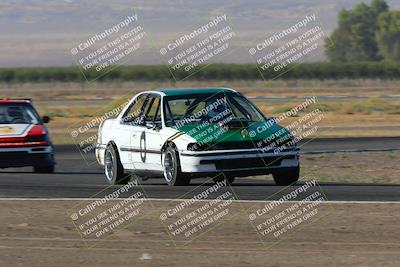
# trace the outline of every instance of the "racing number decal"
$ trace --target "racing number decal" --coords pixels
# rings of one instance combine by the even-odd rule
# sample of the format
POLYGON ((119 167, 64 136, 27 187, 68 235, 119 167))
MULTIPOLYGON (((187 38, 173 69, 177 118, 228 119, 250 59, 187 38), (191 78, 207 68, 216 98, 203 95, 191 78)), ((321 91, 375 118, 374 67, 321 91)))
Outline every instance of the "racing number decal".
POLYGON ((143 163, 147 162, 146 161, 146 133, 144 130, 141 134, 140 139, 140 156, 143 163))

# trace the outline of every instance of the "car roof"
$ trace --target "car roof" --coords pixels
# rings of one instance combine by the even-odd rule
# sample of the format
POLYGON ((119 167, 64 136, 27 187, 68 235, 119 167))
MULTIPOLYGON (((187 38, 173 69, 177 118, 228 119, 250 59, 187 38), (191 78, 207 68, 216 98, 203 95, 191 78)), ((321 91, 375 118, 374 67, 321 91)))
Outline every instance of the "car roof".
POLYGON ((229 88, 225 88, 214 87, 210 88, 175 88, 163 89, 155 90, 163 93, 167 96, 177 96, 182 95, 199 94, 216 93, 221 92, 228 93, 237 92, 234 90, 229 88))
POLYGON ((4 99, 0 99, 0 104, 30 104, 31 102, 31 100, 29 99, 14 99, 2 98, 4 99))

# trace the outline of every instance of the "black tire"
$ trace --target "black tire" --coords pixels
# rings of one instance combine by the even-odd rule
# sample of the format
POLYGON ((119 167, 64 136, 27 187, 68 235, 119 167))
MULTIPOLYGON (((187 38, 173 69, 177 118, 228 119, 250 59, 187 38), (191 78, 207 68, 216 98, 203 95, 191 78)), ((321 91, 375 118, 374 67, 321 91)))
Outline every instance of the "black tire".
POLYGON ((189 185, 190 183, 190 178, 182 173, 181 170, 180 162, 178 153, 174 147, 168 146, 164 152, 163 162, 164 174, 164 178, 169 186, 182 186, 189 185))
POLYGON ((114 144, 109 144, 106 149, 105 152, 104 165, 105 175, 107 180, 111 185, 126 184, 130 181, 130 175, 124 173, 124 170, 122 164, 121 165, 119 154, 117 149, 114 144))
POLYGON ((214 183, 221 182, 225 179, 226 179, 228 183, 227 182, 227 186, 230 185, 232 185, 234 183, 235 177, 230 175, 218 175, 217 177, 213 178, 214 183))
POLYGON ((55 165, 48 165, 46 166, 33 166, 33 169, 35 173, 54 173, 55 169, 55 165))
POLYGON ((299 172, 300 168, 298 167, 294 167, 296 168, 286 168, 278 170, 273 173, 273 177, 276 184, 277 185, 285 186, 292 185, 296 184, 299 178, 299 172))

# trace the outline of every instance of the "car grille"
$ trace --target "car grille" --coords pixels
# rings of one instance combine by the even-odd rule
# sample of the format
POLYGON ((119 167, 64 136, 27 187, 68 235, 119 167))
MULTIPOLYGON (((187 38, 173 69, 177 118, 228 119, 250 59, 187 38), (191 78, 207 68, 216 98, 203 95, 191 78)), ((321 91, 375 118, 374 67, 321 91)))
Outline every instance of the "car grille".
POLYGON ((221 150, 240 149, 252 149, 256 148, 256 144, 250 141, 245 141, 241 142, 225 142, 213 143, 209 143, 202 145, 198 145, 197 151, 204 151, 221 150))
POLYGON ((254 168, 264 168, 278 166, 280 165, 283 159, 293 159, 296 157, 292 155, 288 155, 284 156, 263 157, 247 158, 232 159, 210 160, 201 160, 199 164, 214 164, 217 170, 237 169, 254 168))

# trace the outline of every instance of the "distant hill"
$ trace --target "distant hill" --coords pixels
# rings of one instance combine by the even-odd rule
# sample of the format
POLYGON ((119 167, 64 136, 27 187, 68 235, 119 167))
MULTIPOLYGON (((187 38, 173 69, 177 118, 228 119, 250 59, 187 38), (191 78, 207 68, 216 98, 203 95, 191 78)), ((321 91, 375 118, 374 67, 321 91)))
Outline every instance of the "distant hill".
MULTIPOLYGON (((239 52, 219 60, 225 63, 247 63, 251 61, 246 50, 256 42, 290 25, 307 14, 315 12, 323 24, 325 33, 329 33, 336 27, 338 11, 343 8, 349 8, 360 2, 359 0, 336 1, 332 0, 283 0, 277 1, 255 0, 204 0, 200 1, 166 0, 112 0, 1 0, 0 5, 0 67, 27 66, 70 66, 74 63, 69 51, 81 41, 118 20, 134 8, 146 27, 146 31, 152 36, 152 41, 148 42, 142 54, 135 58, 134 62, 126 62, 130 64, 162 64, 157 50, 169 40, 178 35, 199 26, 212 16, 224 13, 231 19, 231 24, 238 36, 232 44, 239 52)), ((400 2, 396 0, 387 0, 392 9, 400 9, 400 2)), ((323 53, 312 60, 318 61, 324 59, 323 53)))

